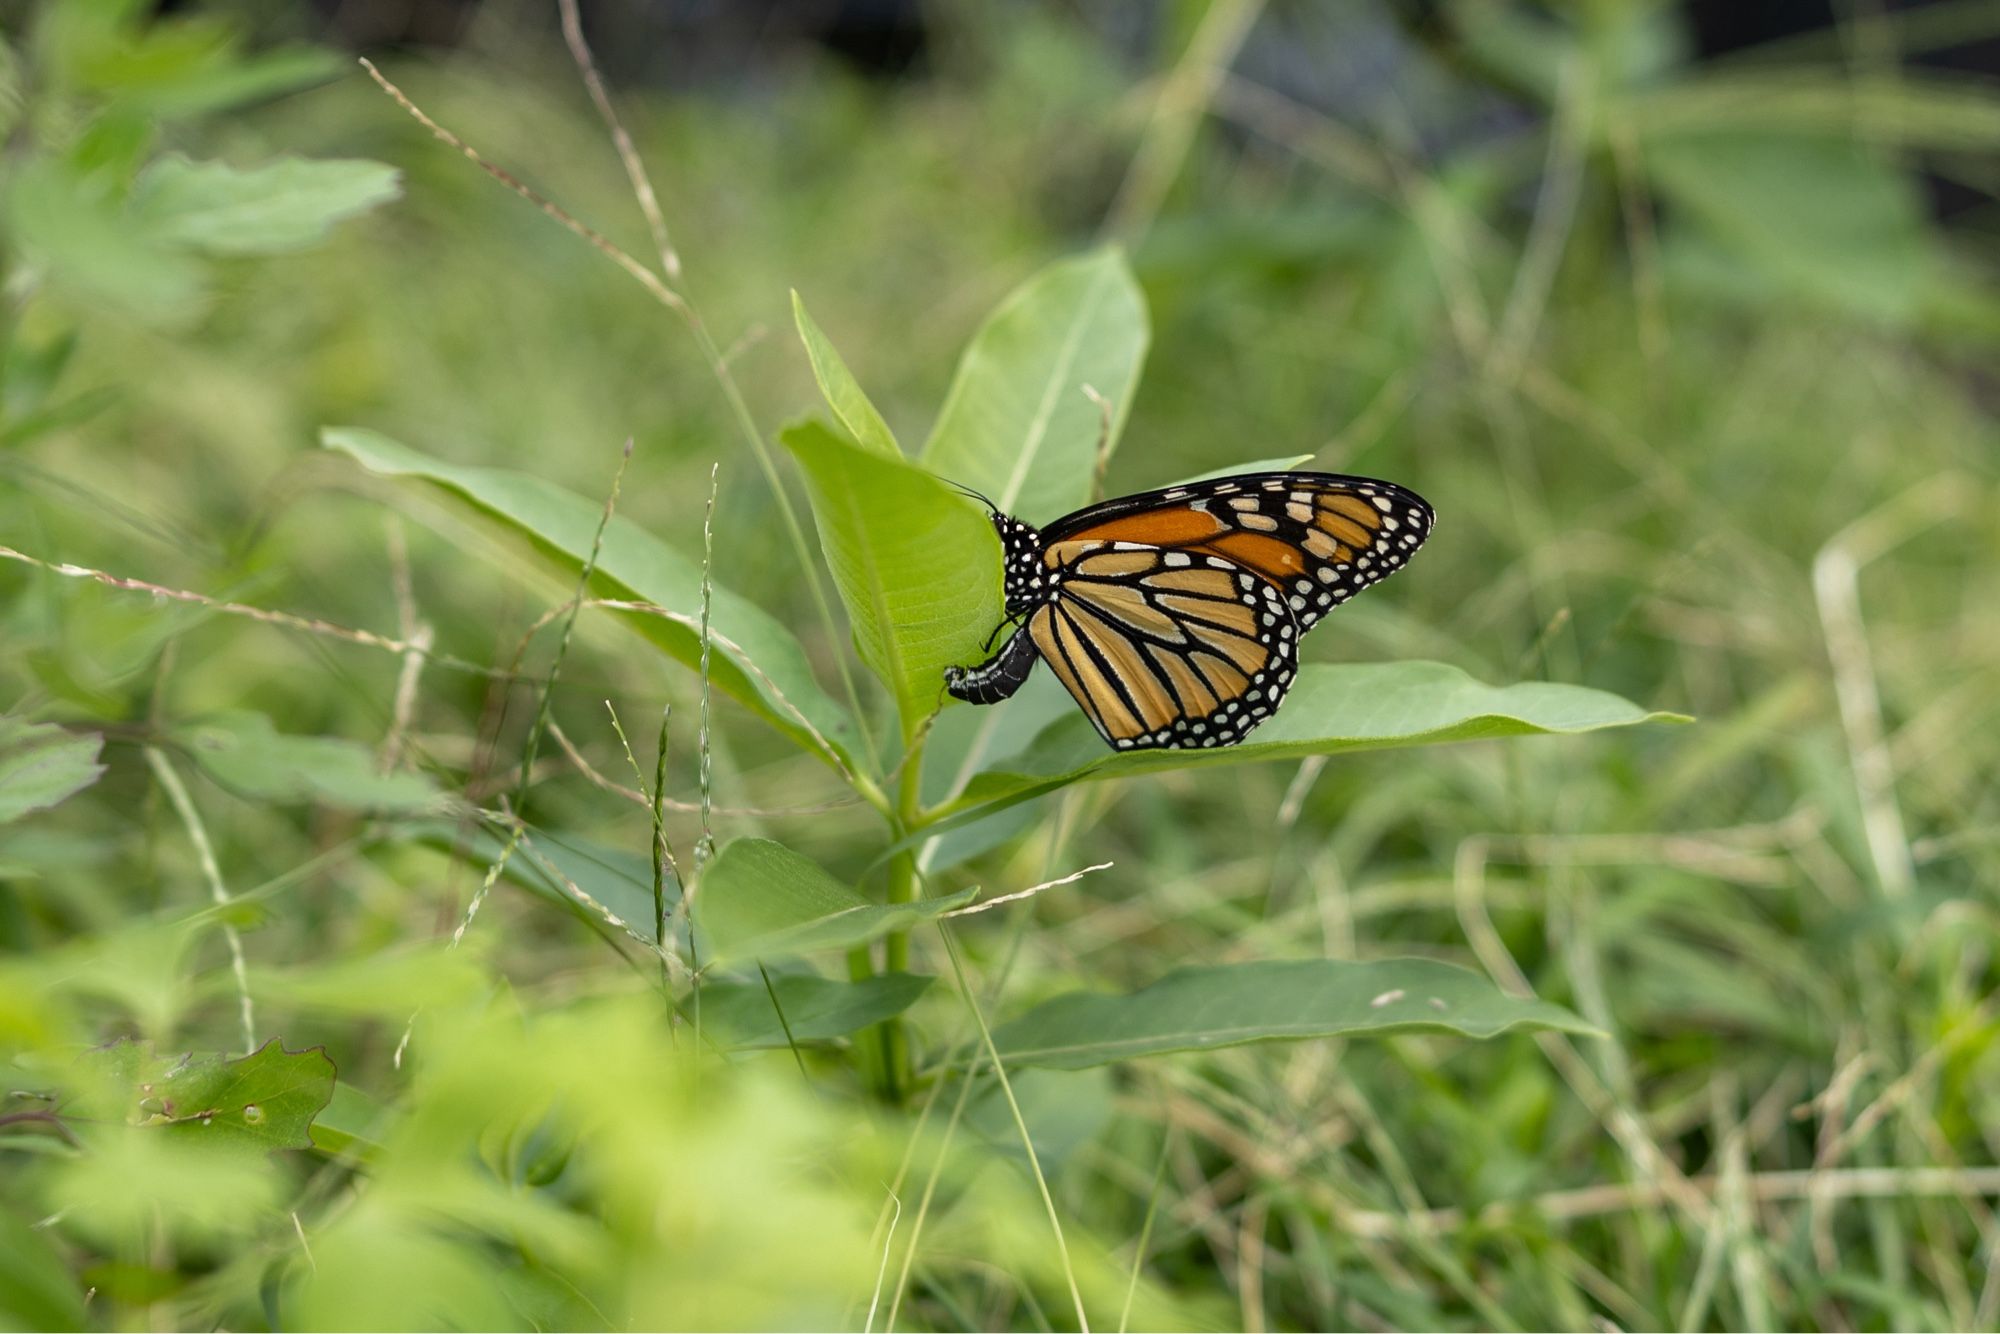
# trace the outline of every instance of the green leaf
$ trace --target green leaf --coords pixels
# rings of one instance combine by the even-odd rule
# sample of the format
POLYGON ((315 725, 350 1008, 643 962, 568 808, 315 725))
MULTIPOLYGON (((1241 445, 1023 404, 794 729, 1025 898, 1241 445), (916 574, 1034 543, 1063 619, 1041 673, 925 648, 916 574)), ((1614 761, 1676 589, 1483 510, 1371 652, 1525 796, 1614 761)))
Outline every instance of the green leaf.
POLYGON ((139 176, 130 206, 158 238, 215 254, 236 255, 269 254, 302 249, 323 241, 334 224, 400 195, 397 169, 366 160, 310 161, 287 157, 242 171, 220 162, 195 162, 176 154, 156 161, 139 176))
POLYGON ((787 1046, 787 1027, 794 1042, 824 1041, 839 1037, 900 1014, 925 993, 935 979, 896 971, 846 983, 808 974, 772 975, 771 984, 782 1010, 782 1020, 762 979, 704 984, 700 994, 700 1015, 704 1033, 726 1048, 777 1048, 787 1046))
POLYGON ((1112 405, 1111 441, 1116 442, 1132 398, 1149 337, 1144 300, 1121 251, 1106 249, 1050 266, 1007 297, 980 328, 963 355, 922 461, 932 472, 983 492, 1002 510, 1036 524, 1087 504, 1102 421, 1099 407, 1082 392, 1088 384, 1112 405))
POLYGON ((95 91, 120 112, 138 111, 154 117, 184 117, 214 112, 332 78, 341 71, 342 61, 331 51, 302 46, 285 46, 243 56, 236 25, 219 15, 178 18, 153 15, 151 7, 128 0, 91 0, 44 6, 33 31, 37 67, 59 88, 75 85, 95 91))
MULTIPOLYGON (((603 505, 526 474, 500 469, 454 465, 431 459, 376 433, 360 428, 327 428, 322 442, 382 476, 422 478, 531 538, 543 559, 572 579, 589 553, 603 505)), ((845 764, 850 756, 855 732, 844 711, 818 688, 802 646, 783 623, 719 584, 713 586, 710 623, 714 634, 711 679, 716 688, 747 706, 806 749, 821 749, 800 721, 803 717, 845 764)), ((652 603, 667 615, 627 614, 628 623, 651 642, 691 669, 700 665, 700 567, 622 516, 612 517, 590 586, 595 596, 652 603)))
POLYGON ((166 117, 196 117, 275 97, 336 78, 344 72, 345 62, 334 52, 307 46, 291 46, 265 50, 245 59, 232 52, 229 61, 212 64, 195 78, 148 87, 121 101, 166 117))
POLYGON ((1174 486, 1181 486, 1243 474, 1295 470, 1312 459, 1312 454, 1283 456, 1240 463, 1215 469, 1168 484, 1174 486))
POLYGON ((1009 1064, 1079 1069, 1136 1057, 1262 1042, 1437 1029, 1485 1039, 1512 1028, 1548 1029, 1587 1034, 1596 1031, 1564 1008, 1540 1000, 1509 998, 1476 973, 1432 960, 1408 958, 1366 962, 1331 960, 1264 961, 1178 970, 1142 990, 1123 995, 1077 993, 1056 997, 995 1030, 992 1041, 1009 1064))
POLYGON ((1604 691, 1557 683, 1521 683, 1505 687, 1487 686, 1447 663, 1414 661, 1377 664, 1310 664, 1302 668, 1279 712, 1240 744, 1212 749, 1111 752, 1079 712, 1046 727, 1024 751, 975 776, 955 806, 955 811, 1006 804, 1074 783, 1185 768, 1207 767, 1353 751, 1548 733, 1576 733, 1649 722, 1687 721, 1682 715, 1649 711, 1604 691))
POLYGON ((103 737, 95 733, 72 733, 52 724, 32 724, 0 715, 0 825, 32 812, 52 807, 97 781, 106 770, 98 760, 103 737))
POLYGON ((156 1054, 150 1045, 123 1041, 87 1052, 79 1062, 80 1074, 89 1084, 76 1110, 97 1121, 155 1129, 170 1142, 241 1155, 311 1147, 310 1123, 332 1099, 336 1069, 321 1047, 290 1053, 275 1038, 247 1057, 233 1059, 217 1056, 198 1061, 156 1054))
POLYGON ((815 378, 828 405, 857 442, 872 452, 900 460, 902 452, 886 422, 868 398, 833 345, 808 314, 797 292, 793 290, 792 297, 796 325, 812 366, 815 378))
POLYGON ((64 1258, 60 1255, 44 1230, 34 1228, 8 1210, 0 1210, 0 1329, 66 1331, 86 1329, 84 1297, 64 1258))
POLYGON ((181 724, 170 735, 212 779, 236 794, 279 802, 319 802, 349 810, 419 811, 439 807, 443 798, 427 777, 407 771, 380 773, 373 750, 359 743, 338 738, 278 733, 269 718, 250 711, 232 711, 197 722, 181 724))
MULTIPOLYGON (((1040 1170, 1051 1175, 1059 1171, 1072 1155, 1102 1134, 1117 1114, 1110 1073, 1102 1068, 1071 1071, 1024 1069, 1009 1075, 1011 1091, 1027 1129, 1040 1170)), ((1017 1160, 1025 1169, 1028 1161, 1011 1107, 997 1080, 987 1080, 965 1109, 965 1124, 998 1152, 1017 1160)))
POLYGON ((1867 147, 1842 138, 1741 130, 1653 139, 1645 146, 1644 161, 1664 197, 1680 207, 1705 236, 1796 295, 1874 320, 1903 323, 1917 315, 1939 270, 1915 182, 1867 147))
POLYGON ((982 645, 1002 617, 1001 584, 988 573, 999 568, 1000 542, 984 512, 974 503, 920 467, 863 450, 814 421, 788 426, 781 438, 805 472, 821 544, 848 613, 859 656, 894 694, 906 736, 944 701, 943 672, 947 666, 976 663, 983 655, 982 645))
POLYGON ((4 207, 9 239, 36 270, 52 284, 86 300, 108 306, 142 320, 170 324, 193 314, 203 294, 204 270, 198 262, 118 207, 102 183, 84 181, 61 163, 32 158, 14 170, 5 185, 4 207))
POLYGON ((708 942, 703 956, 714 963, 847 948, 934 918, 969 902, 977 889, 905 904, 872 904, 809 859, 773 841, 746 837, 727 844, 705 870, 698 895, 693 898, 695 920, 708 942))

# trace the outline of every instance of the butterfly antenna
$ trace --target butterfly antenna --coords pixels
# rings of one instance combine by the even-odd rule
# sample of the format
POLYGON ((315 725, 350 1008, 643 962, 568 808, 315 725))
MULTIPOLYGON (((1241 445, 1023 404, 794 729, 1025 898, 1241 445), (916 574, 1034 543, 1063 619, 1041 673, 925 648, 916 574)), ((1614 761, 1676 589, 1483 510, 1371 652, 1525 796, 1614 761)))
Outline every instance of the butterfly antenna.
POLYGON ((996 513, 1000 512, 998 506, 988 497, 977 490, 957 482, 946 479, 949 485, 969 497, 979 501, 992 512, 996 513))

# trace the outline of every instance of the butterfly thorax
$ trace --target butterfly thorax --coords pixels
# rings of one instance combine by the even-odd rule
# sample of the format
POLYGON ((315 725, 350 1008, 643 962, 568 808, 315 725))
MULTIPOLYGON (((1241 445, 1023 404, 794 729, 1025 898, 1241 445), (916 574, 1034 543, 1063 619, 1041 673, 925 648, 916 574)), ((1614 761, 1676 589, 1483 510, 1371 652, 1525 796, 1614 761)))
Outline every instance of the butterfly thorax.
POLYGON ((1024 615, 1046 600, 1053 586, 1043 562, 1041 534, 1035 527, 996 510, 991 515, 991 521, 1002 542, 1004 565, 1003 588, 1006 614, 1010 619, 1024 615))

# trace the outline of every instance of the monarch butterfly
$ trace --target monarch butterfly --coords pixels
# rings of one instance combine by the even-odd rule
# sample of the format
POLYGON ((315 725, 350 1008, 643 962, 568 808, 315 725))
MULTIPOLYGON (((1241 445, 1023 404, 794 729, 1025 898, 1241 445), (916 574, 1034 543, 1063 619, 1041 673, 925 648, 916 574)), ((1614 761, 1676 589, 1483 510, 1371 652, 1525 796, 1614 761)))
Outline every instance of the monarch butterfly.
POLYGON ((1363 477, 1311 472, 1266 472, 1224 477, 1109 500, 1071 513, 1040 530, 1001 511, 981 495, 1003 546, 1005 619, 993 634, 1017 628, 984 665, 947 669, 945 686, 955 698, 988 705, 1010 697, 1026 682, 1037 658, 1046 661, 1107 743, 1119 751, 1235 745, 1275 711, 1295 676, 1300 639, 1333 607, 1400 568, 1431 533, 1435 514, 1425 500, 1395 483, 1363 477))

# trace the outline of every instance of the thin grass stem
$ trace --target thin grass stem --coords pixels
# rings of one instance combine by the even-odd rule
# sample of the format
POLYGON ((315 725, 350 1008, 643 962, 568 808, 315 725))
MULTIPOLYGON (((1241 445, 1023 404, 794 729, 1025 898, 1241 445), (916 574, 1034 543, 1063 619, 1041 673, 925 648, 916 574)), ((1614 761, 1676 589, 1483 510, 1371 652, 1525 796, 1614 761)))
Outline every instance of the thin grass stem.
MULTIPOLYGON (((186 787, 165 753, 156 746, 146 746, 144 752, 147 762, 176 812, 196 852, 198 863, 214 904, 225 911, 233 901, 224 883, 214 851, 203 821, 186 787)), ((221 928, 230 953, 246 1057, 257 1049, 255 1022, 245 954, 240 933, 226 915, 221 919, 221 928)))
POLYGON ((979 1029, 982 1041, 1020 1137, 1053 1231, 1058 1252, 1080 1330, 1089 1334, 1089 1323, 1059 1215, 1029 1131, 978 1001, 969 985, 957 947, 947 926, 941 920, 937 926, 962 995, 979 1029))

